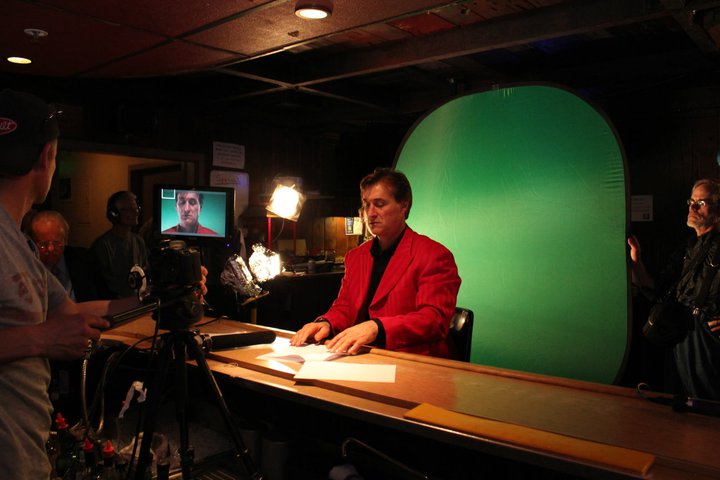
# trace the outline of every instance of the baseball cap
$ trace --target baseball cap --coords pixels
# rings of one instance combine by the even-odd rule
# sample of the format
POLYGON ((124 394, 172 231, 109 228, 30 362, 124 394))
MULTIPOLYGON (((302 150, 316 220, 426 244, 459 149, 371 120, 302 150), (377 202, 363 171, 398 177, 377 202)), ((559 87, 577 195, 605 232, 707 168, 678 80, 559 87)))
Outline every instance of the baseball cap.
POLYGON ((6 175, 21 176, 27 174, 36 162, 44 145, 60 136, 57 117, 59 112, 53 107, 34 95, 7 89, 0 91, 0 174, 6 175))

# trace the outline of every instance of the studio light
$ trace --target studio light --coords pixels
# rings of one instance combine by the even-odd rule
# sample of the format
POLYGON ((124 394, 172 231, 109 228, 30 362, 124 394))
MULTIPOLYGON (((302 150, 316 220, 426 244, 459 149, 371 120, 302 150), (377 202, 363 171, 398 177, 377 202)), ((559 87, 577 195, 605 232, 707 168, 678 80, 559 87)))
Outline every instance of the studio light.
POLYGON ((280 184, 275 189, 269 203, 266 208, 271 213, 282 218, 293 221, 297 221, 299 217, 305 198, 303 194, 295 190, 294 186, 288 186, 280 184))
POLYGON ((272 217, 278 217, 283 219, 283 229, 285 220, 292 221, 294 252, 296 249, 296 223, 305 200, 305 196, 295 189, 295 184, 289 186, 282 183, 276 179, 277 185, 266 208, 268 227, 267 248, 271 249, 273 244, 272 227, 272 217))
POLYGON ((333 5, 331 0, 296 0, 295 13, 299 18, 314 20, 328 18, 332 13, 333 5))
POLYGON ((249 259, 249 267, 258 282, 264 282, 269 280, 280 274, 282 270, 282 265, 280 257, 277 253, 271 251, 259 245, 255 245, 253 248, 253 252, 249 259))

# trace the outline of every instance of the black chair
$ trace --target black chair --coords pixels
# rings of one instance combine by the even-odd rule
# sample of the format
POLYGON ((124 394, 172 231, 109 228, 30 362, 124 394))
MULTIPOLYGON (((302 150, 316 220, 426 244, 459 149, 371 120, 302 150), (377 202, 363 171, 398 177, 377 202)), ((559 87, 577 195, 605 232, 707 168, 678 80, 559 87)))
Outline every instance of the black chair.
POLYGON ((472 310, 456 307, 455 313, 451 321, 448 338, 448 342, 450 358, 470 362, 470 357, 472 345, 472 333, 474 316, 472 310))

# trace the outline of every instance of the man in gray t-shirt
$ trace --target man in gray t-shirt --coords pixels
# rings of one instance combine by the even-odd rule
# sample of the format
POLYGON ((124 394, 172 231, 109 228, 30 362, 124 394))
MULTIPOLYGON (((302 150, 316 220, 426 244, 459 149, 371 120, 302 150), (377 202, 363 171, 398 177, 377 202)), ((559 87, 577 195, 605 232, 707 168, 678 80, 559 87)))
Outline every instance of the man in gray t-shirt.
MULTIPOLYGON (((0 365, 0 431, 3 438, 9 432, 13 432, 12 445, 7 445, 5 437, 0 443, 0 479, 12 478, 18 465, 33 469, 25 478, 48 478, 48 465, 40 460, 46 455, 43 446, 48 436, 52 407, 47 392, 50 379, 50 370, 47 358, 37 357, 24 357, 0 365)), ((26 238, 19 230, 6 210, 0 205, 0 262, 3 266, 0 275, 0 281, 5 287, 0 290, 0 328, 19 327, 42 324, 50 311, 58 308, 67 300, 67 294, 58 281, 48 271, 35 255, 26 238)))
POLYGON ((33 249, 30 240, 21 233, 20 226, 22 218, 32 205, 42 203, 47 195, 55 168, 58 135, 57 112, 37 97, 5 89, 0 94, 0 259, 2 288, 0 292, 0 480, 49 479, 51 469, 44 449, 51 425, 51 405, 47 391, 50 379, 48 359, 66 360, 80 357, 90 343, 100 338, 100 330, 110 325, 99 316, 126 310, 138 301, 112 304, 105 301, 76 304, 70 300, 62 286, 46 269, 33 249))
MULTIPOLYGON (((3 287, 0 291, 0 480, 48 479, 52 470, 44 448, 51 425, 51 405, 47 391, 50 379, 48 360, 67 360, 79 358, 110 324, 102 317, 128 311, 140 305, 136 297, 110 301, 105 300, 77 303, 70 300, 61 284, 43 266, 33 248, 30 240, 21 233, 20 227, 23 216, 35 204, 42 204, 48 193, 56 164, 58 128, 56 111, 35 96, 4 89, 0 94, 0 266, 0 275, 3 287)), ((205 295, 206 291, 203 277, 201 292, 205 295)))

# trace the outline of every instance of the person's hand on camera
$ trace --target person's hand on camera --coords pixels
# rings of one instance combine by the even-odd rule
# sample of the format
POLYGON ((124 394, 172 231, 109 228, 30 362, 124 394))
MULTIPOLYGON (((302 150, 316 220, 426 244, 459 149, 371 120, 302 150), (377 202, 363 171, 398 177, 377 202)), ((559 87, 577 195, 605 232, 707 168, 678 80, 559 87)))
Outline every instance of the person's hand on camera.
POLYGON ((206 267, 201 265, 201 279, 200 283, 201 295, 203 296, 207 294, 208 290, 206 286, 207 277, 208 271, 206 267))

